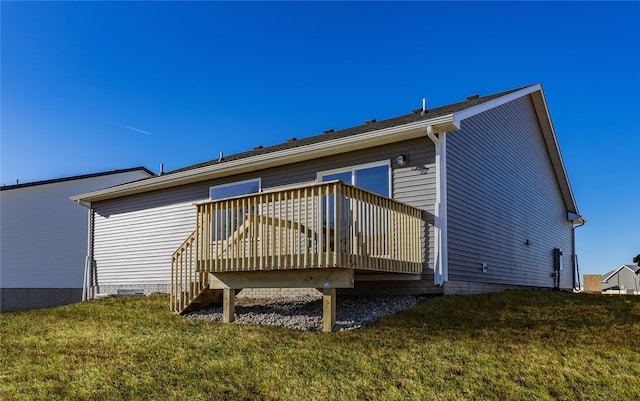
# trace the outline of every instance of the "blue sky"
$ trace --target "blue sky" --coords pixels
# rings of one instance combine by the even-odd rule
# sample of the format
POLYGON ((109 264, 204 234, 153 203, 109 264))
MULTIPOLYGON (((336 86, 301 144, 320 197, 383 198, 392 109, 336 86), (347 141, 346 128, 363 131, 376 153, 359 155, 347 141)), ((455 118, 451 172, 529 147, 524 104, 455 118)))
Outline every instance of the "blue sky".
POLYGON ((532 2, 287 3, 59 2, 1 2, 1 184, 25 182, 143 165, 157 172, 162 162, 166 171, 237 152, 319 133, 328 128, 347 128, 372 118, 380 119, 409 113, 427 97, 429 108, 459 101, 472 94, 490 94, 539 82, 543 85, 565 164, 581 212, 590 222, 576 231, 581 273, 603 273, 630 261, 640 248, 640 2, 532 2))

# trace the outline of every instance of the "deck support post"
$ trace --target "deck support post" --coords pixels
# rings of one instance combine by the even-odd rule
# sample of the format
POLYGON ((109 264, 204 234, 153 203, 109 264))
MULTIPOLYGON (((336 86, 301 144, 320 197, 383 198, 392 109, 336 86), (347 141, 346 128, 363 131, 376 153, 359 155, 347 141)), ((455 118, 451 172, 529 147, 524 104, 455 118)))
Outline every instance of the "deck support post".
POLYGON ((235 313, 235 294, 236 294, 235 290, 227 287, 223 289, 223 323, 230 323, 234 321, 235 313))
POLYGON ((323 320, 322 318, 323 329, 322 327, 323 332, 332 332, 334 327, 336 323, 336 288, 323 288, 323 320))

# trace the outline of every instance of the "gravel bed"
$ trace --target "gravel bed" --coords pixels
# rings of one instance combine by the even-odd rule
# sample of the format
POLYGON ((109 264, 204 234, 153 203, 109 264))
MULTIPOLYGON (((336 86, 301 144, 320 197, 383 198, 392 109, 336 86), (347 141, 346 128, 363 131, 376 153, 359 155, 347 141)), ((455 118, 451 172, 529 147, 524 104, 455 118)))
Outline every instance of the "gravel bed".
MULTIPOLYGON (((294 297, 267 299, 239 298, 236 302, 234 324, 256 324, 273 325, 308 331, 320 331, 322 327, 322 295, 314 296, 309 295, 294 297)), ((407 309, 415 306, 427 298, 416 296, 385 296, 381 295, 361 296, 344 295, 337 297, 337 311, 335 331, 343 331, 362 327, 385 315, 407 309)), ((193 312, 186 314, 185 318, 204 320, 222 321, 222 306, 193 312)))

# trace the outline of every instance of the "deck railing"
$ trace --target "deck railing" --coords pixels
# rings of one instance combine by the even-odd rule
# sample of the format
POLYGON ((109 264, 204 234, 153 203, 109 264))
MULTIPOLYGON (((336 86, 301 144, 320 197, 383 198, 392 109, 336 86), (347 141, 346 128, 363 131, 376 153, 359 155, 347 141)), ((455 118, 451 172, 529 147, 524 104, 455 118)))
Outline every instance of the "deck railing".
POLYGON ((207 286, 208 282, 206 273, 196 271, 196 255, 198 236, 198 230, 195 230, 172 255, 171 288, 171 310, 175 312, 179 312, 185 309, 207 286))
POLYGON ((420 273, 422 268, 421 234, 421 211, 405 204, 338 181, 329 182, 212 201, 197 203, 197 232, 196 251, 199 271, 218 272, 342 267, 393 272, 420 273))
POLYGON ((197 203, 196 229, 172 256, 172 309, 179 312, 207 286, 207 273, 325 268, 349 268, 363 270, 418 274, 422 272, 421 210, 386 197, 375 194, 340 181, 322 183, 197 203))

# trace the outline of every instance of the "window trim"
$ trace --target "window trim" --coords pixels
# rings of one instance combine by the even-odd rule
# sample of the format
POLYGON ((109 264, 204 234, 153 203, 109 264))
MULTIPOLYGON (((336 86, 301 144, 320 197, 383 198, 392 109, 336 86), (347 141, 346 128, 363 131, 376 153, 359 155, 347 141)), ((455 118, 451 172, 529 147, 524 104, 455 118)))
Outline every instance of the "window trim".
POLYGON ((339 168, 317 172, 316 179, 316 183, 321 183, 324 176, 334 174, 349 172, 351 173, 351 182, 347 184, 354 185, 355 177, 355 171, 364 169, 384 166, 388 166, 388 197, 393 198, 392 176, 392 172, 391 159, 384 160, 375 162, 365 163, 357 165, 353 165, 348 167, 339 168))
MULTIPOLYGON (((248 179, 244 180, 231 182, 212 186, 209 187, 209 200, 215 200, 226 199, 228 198, 224 198, 214 199, 212 196, 212 190, 217 189, 248 183, 258 181, 258 193, 262 193, 262 180, 260 176, 256 178, 248 179)), ((242 195, 236 195, 239 196, 244 196, 242 195)), ((235 195, 231 197, 236 197, 235 195)))

